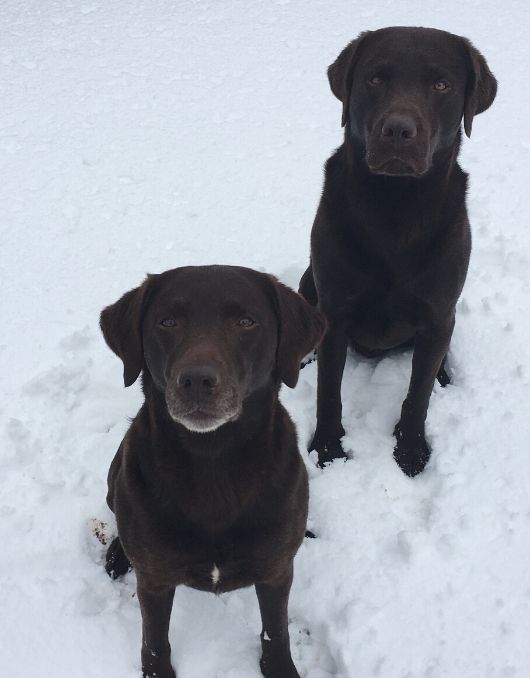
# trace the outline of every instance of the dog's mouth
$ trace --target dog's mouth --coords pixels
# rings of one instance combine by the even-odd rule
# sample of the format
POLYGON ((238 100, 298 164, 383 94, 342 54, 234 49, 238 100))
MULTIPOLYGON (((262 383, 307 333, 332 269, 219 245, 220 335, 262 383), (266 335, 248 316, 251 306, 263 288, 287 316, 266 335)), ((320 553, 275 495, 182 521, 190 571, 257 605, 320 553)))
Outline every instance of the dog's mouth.
POLYGON ((169 414, 174 421, 192 432, 199 433, 208 433, 216 430, 228 422, 236 420, 241 413, 241 407, 239 403, 233 403, 229 406, 226 402, 224 407, 207 407, 199 402, 192 405, 184 405, 177 400, 171 398, 166 395, 166 401, 169 414))
POLYGON ((427 163, 423 164, 414 164, 399 157, 393 157, 380 162, 375 161, 372 159, 367 159, 367 164, 371 173, 379 175, 399 177, 421 177, 428 171, 427 163))
POLYGON ((395 177, 420 177, 428 172, 432 164, 432 154, 433 144, 430 136, 425 129, 420 130, 414 138, 402 138, 386 137, 380 134, 384 120, 380 120, 365 137, 365 161, 370 172, 375 175, 395 177))

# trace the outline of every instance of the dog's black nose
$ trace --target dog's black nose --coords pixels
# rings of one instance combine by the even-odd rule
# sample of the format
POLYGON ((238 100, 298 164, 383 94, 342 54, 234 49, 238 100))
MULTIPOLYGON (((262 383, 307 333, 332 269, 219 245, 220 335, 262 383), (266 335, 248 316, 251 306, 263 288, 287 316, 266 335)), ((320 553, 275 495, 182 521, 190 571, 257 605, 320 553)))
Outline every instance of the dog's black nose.
POLYGON ((417 136, 417 127, 414 121, 409 115, 398 113, 393 113, 388 116, 384 122, 381 130, 381 134, 384 139, 391 142, 398 143, 411 140, 417 136))
POLYGON ((218 386, 220 379, 217 371, 214 367, 207 365, 195 365, 183 369, 178 376, 177 383, 180 388, 190 392, 190 394, 203 395, 211 391, 218 386))

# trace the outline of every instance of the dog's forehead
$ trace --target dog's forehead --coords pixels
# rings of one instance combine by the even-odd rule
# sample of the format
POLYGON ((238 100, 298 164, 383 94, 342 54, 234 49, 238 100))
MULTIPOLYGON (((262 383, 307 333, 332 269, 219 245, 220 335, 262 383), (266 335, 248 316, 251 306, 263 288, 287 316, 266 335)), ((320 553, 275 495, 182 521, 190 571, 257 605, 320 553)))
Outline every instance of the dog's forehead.
POLYGON ((375 64, 379 61, 386 61, 396 67, 409 68, 411 63, 419 67, 424 66, 444 66, 448 68, 458 68, 463 65, 465 58, 464 44, 461 37, 447 32, 434 29, 420 28, 396 27, 377 30, 368 35, 360 57, 360 62, 368 65, 375 64))
POLYGON ((174 269, 156 276, 155 289, 152 301, 156 304, 177 304, 201 307, 217 307, 231 305, 238 305, 249 310, 253 308, 272 308, 272 300, 267 279, 265 275, 255 271, 241 267, 229 266, 191 266, 174 269))

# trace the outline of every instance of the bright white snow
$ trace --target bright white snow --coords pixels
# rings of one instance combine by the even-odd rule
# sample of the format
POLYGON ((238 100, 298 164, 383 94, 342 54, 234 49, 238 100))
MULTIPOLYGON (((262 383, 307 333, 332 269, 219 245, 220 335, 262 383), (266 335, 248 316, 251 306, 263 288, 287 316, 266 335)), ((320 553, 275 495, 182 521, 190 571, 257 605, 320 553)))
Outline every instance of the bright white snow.
MULTIPOLYGON (((159 272, 182 264, 240 263, 276 273, 294 287, 307 262, 310 226, 321 190, 322 164, 341 140, 340 105, 328 90, 325 68, 359 31, 388 25, 429 25, 469 36, 488 59, 501 87, 493 108, 476 120, 460 159, 472 175, 468 201, 475 241, 469 278, 458 311, 450 360, 454 384, 434 391, 428 420, 428 435, 434 451, 428 470, 413 481, 402 474, 392 459, 392 431, 409 378, 410 354, 371 361, 350 355, 343 380, 345 442, 354 459, 319 471, 304 448, 314 426, 316 363, 305 368, 296 390, 281 394, 298 427, 311 479, 310 528, 320 537, 305 542, 298 556, 290 609, 293 655, 303 678, 527 678, 530 674, 529 8, 527 1, 4 1, 0 18, 1 367, 4 399, 0 405, 0 675, 12 678, 137 678, 139 676, 140 618, 133 575, 112 583, 102 569, 104 546, 96 538, 114 529, 104 502, 106 471, 127 425, 142 400, 138 387, 123 390, 120 361, 106 347, 98 330, 98 311, 142 280, 146 272, 159 272)), ((187 589, 177 591, 171 625, 174 664, 180 678, 257 678, 260 627, 256 597, 251 589, 218 597, 187 589)))

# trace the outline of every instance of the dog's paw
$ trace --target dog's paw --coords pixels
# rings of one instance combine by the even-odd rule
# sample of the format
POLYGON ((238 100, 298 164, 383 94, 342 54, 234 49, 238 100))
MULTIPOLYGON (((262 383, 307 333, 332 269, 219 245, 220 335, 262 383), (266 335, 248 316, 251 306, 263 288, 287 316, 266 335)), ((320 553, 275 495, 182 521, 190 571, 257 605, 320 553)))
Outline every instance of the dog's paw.
POLYGON ((396 442, 393 455, 395 460, 403 472, 410 477, 414 477, 424 470, 430 458, 430 450, 422 433, 417 433, 413 435, 404 435, 399 422, 394 429, 394 435, 396 442))
MULTIPOLYGON (((260 663, 260 668, 262 673, 265 678, 301 678, 291 658, 290 654, 283 656, 279 652, 269 651, 263 646, 263 654, 260 663)), ((267 641, 262 641, 262 646, 267 641)))
POLYGON ((451 381, 444 364, 443 363, 437 374, 436 378, 440 385, 440 386, 444 388, 451 383, 451 381))
POLYGON ((169 669, 165 671, 158 670, 152 669, 142 669, 142 678, 177 678, 175 672, 171 666, 169 669))
POLYGON ((142 678, 177 678, 176 673, 170 665, 167 670, 156 669, 152 668, 142 668, 142 678))
POLYGON ((320 468, 324 468, 325 465, 337 459, 342 459, 346 460, 347 456, 342 447, 340 437, 327 437, 325 438, 315 433, 315 435, 308 448, 308 452, 316 451, 318 455, 318 460, 317 464, 320 468))
POLYGON ((106 558, 105 569, 107 573, 113 580, 125 574, 132 569, 131 563, 126 556, 120 541, 119 537, 115 537, 111 543, 107 551, 106 558))
POLYGON ((142 662, 142 674, 143 678, 176 678, 176 674, 171 664, 171 649, 168 643, 164 651, 155 651, 150 648, 144 640, 142 644, 142 650, 141 654, 142 662))

